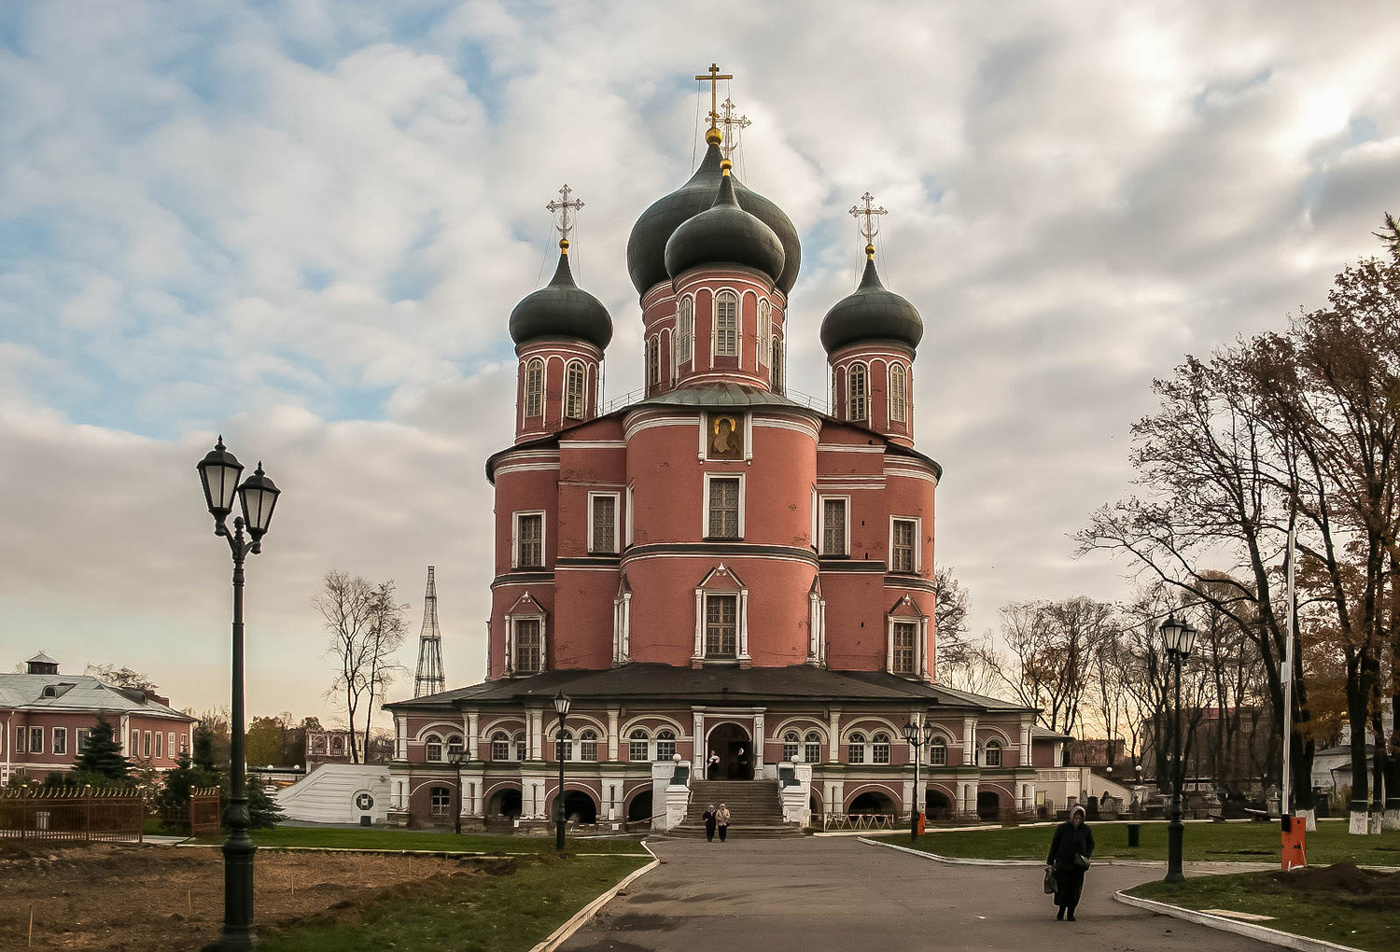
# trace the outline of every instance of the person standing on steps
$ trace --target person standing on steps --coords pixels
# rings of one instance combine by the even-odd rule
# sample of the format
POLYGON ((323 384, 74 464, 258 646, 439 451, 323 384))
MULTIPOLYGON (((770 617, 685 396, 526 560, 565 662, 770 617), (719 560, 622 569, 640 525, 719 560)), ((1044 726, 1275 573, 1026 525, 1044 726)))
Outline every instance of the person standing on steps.
POLYGON ((707 842, 712 842, 716 833, 717 821, 717 815, 715 806, 711 803, 707 808, 702 817, 706 834, 707 842))
POLYGON ((716 815, 716 819, 719 837, 721 842, 726 842, 727 838, 727 832, 731 817, 731 813, 725 804, 721 803, 716 815))
POLYGON ((718 774, 720 762, 720 758, 714 750, 711 749, 708 760, 708 779, 713 780, 718 779, 718 774))
POLYGON ((1095 845, 1093 835, 1085 820, 1085 809, 1077 804, 1073 809, 1069 820, 1059 825, 1055 831, 1047 858, 1047 870, 1052 870, 1055 882, 1054 899, 1058 907, 1057 920, 1075 921, 1075 910, 1081 898, 1085 877, 1095 845))

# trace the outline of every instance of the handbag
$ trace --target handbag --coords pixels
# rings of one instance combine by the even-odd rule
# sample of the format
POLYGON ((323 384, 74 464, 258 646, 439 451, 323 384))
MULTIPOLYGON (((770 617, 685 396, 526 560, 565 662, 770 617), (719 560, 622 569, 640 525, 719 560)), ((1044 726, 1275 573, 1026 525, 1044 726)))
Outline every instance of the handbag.
POLYGON ((1074 859, 1075 865, 1078 869, 1085 870, 1089 869, 1091 866, 1091 862, 1089 858, 1082 854, 1076 852, 1074 859))
POLYGON ((1054 874, 1053 868, 1046 867, 1044 878, 1044 891, 1047 895, 1055 893, 1057 888, 1056 880, 1054 874))

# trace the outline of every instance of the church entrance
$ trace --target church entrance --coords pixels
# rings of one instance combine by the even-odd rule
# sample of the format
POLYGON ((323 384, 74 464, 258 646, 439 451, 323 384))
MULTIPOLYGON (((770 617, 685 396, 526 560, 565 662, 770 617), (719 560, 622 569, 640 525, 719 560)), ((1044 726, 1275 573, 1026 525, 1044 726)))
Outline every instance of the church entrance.
POLYGON ((754 776, 753 744, 747 730, 738 724, 726 723, 714 728, 710 733, 706 755, 707 761, 706 780, 752 780, 754 776), (708 765, 708 759, 711 751, 719 757, 718 765, 708 765))

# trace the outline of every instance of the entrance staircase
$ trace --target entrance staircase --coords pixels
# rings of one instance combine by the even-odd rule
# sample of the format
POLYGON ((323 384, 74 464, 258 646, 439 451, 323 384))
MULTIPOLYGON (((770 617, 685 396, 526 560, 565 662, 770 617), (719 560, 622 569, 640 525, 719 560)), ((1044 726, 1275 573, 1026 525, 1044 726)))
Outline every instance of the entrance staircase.
POLYGON ((685 820, 679 826, 668 831, 667 835, 686 837, 704 837, 705 831, 702 816, 709 804, 725 804, 732 814, 729 835, 744 838, 800 835, 801 831, 798 825, 784 822, 777 781, 764 780, 742 781, 696 781, 691 781, 691 796, 685 820))

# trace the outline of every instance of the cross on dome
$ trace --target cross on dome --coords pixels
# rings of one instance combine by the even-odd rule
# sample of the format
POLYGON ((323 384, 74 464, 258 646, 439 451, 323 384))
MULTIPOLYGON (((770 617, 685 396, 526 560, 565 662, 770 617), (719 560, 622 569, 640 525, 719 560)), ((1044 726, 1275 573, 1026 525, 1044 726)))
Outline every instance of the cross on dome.
POLYGON ((874 197, 867 191, 861 197, 861 204, 854 205, 849 211, 850 215, 858 219, 860 234, 866 239, 868 256, 873 255, 873 240, 878 231, 878 217, 888 214, 888 210, 883 207, 873 207, 874 197))
MULTIPOLYGON (((717 98, 717 85, 719 80, 733 80, 733 74, 720 74, 717 64, 712 63, 708 70, 708 75, 697 75, 693 77, 698 81, 708 81, 711 85, 711 109, 707 116, 711 120, 710 133, 719 133, 718 124, 720 117, 717 98)), ((707 142, 710 135, 707 134, 707 142)))
POLYGON ((575 213, 584 206, 583 202, 577 199, 571 200, 572 189, 565 183, 559 190, 562 200, 553 200, 546 205, 546 209, 559 216, 559 222, 554 226, 560 234, 560 248, 566 252, 569 246, 569 235, 573 228, 570 211, 575 213))
POLYGON ((721 150, 724 157, 730 159, 738 143, 738 133, 743 129, 748 127, 751 123, 747 116, 735 116, 736 107, 729 97, 720 104, 718 118, 714 120, 722 129, 723 141, 721 145, 721 150))

